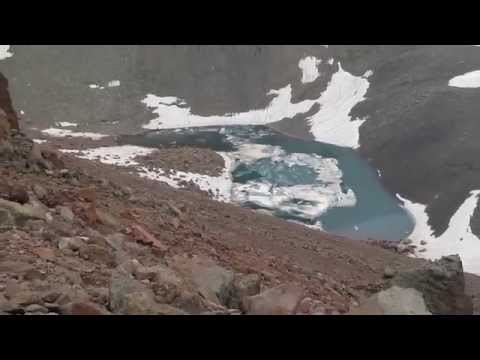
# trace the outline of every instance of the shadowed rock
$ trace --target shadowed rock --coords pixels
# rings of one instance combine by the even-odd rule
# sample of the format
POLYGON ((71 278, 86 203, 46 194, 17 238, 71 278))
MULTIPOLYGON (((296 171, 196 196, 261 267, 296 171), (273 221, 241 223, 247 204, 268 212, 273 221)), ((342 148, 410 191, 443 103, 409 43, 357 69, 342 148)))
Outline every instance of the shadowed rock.
POLYGON ((473 314, 473 307, 471 298, 465 294, 465 281, 461 259, 458 255, 452 255, 426 265, 422 268, 400 273, 392 279, 392 284, 404 288, 414 288, 422 293, 429 311, 433 314, 450 315, 462 315, 473 314))

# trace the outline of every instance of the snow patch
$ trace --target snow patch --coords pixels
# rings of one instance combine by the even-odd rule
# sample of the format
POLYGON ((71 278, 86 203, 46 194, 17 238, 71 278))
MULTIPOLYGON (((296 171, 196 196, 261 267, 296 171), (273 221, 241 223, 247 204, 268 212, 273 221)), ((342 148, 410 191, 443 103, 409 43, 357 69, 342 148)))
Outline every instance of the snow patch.
POLYGON ((451 218, 447 229, 443 234, 438 237, 433 236, 433 231, 428 224, 429 219, 426 210, 426 206, 421 204, 415 203, 403 198, 397 194, 397 197, 404 203, 403 207, 412 214, 416 222, 415 227, 412 233, 409 237, 417 247, 416 256, 425 258, 435 260, 447 255, 457 254, 461 257, 463 265, 464 271, 480 275, 480 239, 472 233, 470 225, 470 220, 478 204, 479 198, 480 190, 470 191, 470 193, 468 197, 451 218), (426 241, 425 245, 421 245, 421 241, 426 241))
POLYGON ((478 71, 473 71, 453 78, 449 81, 448 85, 452 87, 467 88, 479 88, 480 86, 480 70, 476 70, 478 71))
POLYGON ((59 127, 77 127, 78 125, 77 123, 65 122, 57 122, 55 125, 59 127))
POLYGON ((13 56, 13 53, 10 52, 10 45, 0 45, 0 60, 3 60, 12 56, 13 56))
POLYGON ((109 136, 107 135, 102 134, 87 132, 74 132, 70 130, 66 129, 51 128, 43 130, 42 129, 42 133, 44 133, 50 136, 55 137, 78 137, 89 138, 93 140, 98 140, 102 138, 109 136))
POLYGON ((121 84, 120 80, 111 80, 113 81, 108 82, 107 86, 110 87, 119 87, 121 84))
POLYGON ((365 95, 369 87, 369 83, 367 79, 363 77, 357 77, 343 70, 339 62, 339 70, 334 74, 327 88, 322 94, 318 102, 322 106, 318 112, 307 119, 311 126, 311 131, 317 141, 328 143, 340 146, 349 147, 354 149, 359 147, 359 129, 366 119, 356 119, 352 120, 349 114, 355 105, 365 100, 365 95))
POLYGON ((373 75, 373 71, 371 70, 367 70, 362 77, 364 78, 368 78, 372 76, 373 75))
POLYGON ((88 85, 90 89, 98 89, 102 90, 106 88, 105 87, 113 88, 114 87, 119 87, 121 84, 120 80, 111 80, 113 81, 109 81, 106 85, 101 85, 93 83, 88 85))
POLYGON ((85 150, 60 150, 65 153, 71 153, 82 159, 96 160, 106 164, 121 166, 126 166, 135 168, 139 176, 158 181, 164 182, 175 188, 179 188, 183 187, 182 183, 191 181, 197 185, 200 189, 211 193, 214 199, 226 202, 230 201, 230 196, 232 184, 231 175, 232 160, 223 153, 219 153, 223 158, 225 162, 225 167, 221 175, 217 177, 181 171, 173 171, 167 172, 160 168, 151 169, 143 166, 134 160, 137 156, 145 156, 159 150, 152 148, 128 145, 120 146, 102 147, 85 150))
POLYGON ((321 64, 322 60, 312 56, 307 57, 300 60, 298 65, 299 67, 302 71, 302 77, 301 82, 305 84, 306 83, 310 83, 316 80, 319 76, 318 65, 321 64))
POLYGON ((179 105, 185 104, 184 100, 169 96, 167 97, 160 97, 149 93, 142 102, 149 108, 153 108, 157 118, 152 120, 147 124, 141 127, 152 130, 159 129, 169 129, 189 127, 221 126, 228 125, 262 125, 278 121, 286 117, 292 117, 299 113, 307 112, 315 102, 314 100, 306 100, 302 102, 294 104, 291 103, 291 85, 287 86, 278 90, 272 90, 266 95, 275 95, 275 97, 265 109, 256 110, 240 113, 209 116, 196 115, 191 113, 191 108, 186 106, 180 107, 179 105))
POLYGON ((291 118, 296 115, 308 112, 314 104, 320 104, 320 110, 307 120, 311 126, 311 131, 317 141, 328 143, 340 146, 355 148, 359 148, 359 130, 365 119, 351 119, 350 112, 354 106, 365 99, 365 95, 369 87, 369 82, 365 76, 355 76, 343 70, 339 62, 339 69, 332 77, 327 89, 315 100, 305 100, 298 103, 292 104, 291 99, 291 84, 277 90, 272 90, 266 95, 276 95, 266 108, 240 113, 209 116, 192 115, 190 107, 181 105, 186 105, 185 101, 172 96, 160 97, 149 93, 142 102, 148 107, 153 109, 152 112, 158 116, 142 127, 148 130, 193 127, 237 125, 263 125, 279 121, 285 118, 291 118))
POLYGON ((37 139, 33 139, 33 142, 36 143, 41 144, 47 142, 47 140, 37 139))

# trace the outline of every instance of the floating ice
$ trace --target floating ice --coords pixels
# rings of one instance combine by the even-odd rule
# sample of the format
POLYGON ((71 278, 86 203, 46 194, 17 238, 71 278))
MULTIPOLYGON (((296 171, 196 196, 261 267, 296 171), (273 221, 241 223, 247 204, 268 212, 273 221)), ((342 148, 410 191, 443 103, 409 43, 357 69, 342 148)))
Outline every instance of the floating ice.
POLYGON ((292 153, 288 154, 277 146, 251 144, 239 146, 239 151, 227 154, 235 159, 234 182, 232 188, 232 201, 251 207, 257 207, 271 211, 275 215, 308 222, 321 228, 318 218, 331 207, 356 206, 356 197, 352 190, 344 192, 342 188, 342 172, 338 167, 335 159, 325 158, 315 154, 292 153))

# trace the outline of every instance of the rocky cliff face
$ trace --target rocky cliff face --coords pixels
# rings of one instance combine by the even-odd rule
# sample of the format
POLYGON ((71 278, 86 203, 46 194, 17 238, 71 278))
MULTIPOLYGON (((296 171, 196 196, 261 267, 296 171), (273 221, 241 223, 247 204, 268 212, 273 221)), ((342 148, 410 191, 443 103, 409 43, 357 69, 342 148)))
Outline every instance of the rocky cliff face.
POLYGON ((17 115, 12 105, 12 103, 8 89, 8 81, 0 71, 0 141, 5 140, 9 135, 11 129, 19 130, 19 128, 17 115))

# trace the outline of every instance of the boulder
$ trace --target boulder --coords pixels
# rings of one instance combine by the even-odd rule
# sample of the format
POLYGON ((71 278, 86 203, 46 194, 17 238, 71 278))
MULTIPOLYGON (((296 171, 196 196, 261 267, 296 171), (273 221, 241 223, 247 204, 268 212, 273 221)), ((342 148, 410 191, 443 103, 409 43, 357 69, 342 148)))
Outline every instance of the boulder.
POLYGON ((393 278, 395 276, 396 272, 394 269, 389 266, 388 266, 386 267, 385 267, 383 276, 388 279, 393 278))
POLYGON ((67 250, 74 251, 78 251, 82 248, 86 246, 82 238, 78 237, 63 237, 59 239, 58 246, 59 249, 64 252, 67 250))
POLYGON ((201 256, 195 256, 192 258, 177 255, 170 260, 169 264, 171 268, 175 270, 180 274, 206 299, 211 302, 221 305, 226 305, 231 295, 234 278, 234 273, 218 265, 211 259, 201 256))
POLYGON ((47 261, 54 261, 55 259, 55 253, 53 249, 44 247, 33 248, 32 252, 40 258, 47 261))
POLYGON ((33 191, 39 200, 41 200, 47 197, 48 193, 46 189, 42 186, 38 184, 34 184, 32 188, 33 191))
POLYGON ((465 282, 462 263, 459 255, 452 255, 427 264, 419 268, 397 274, 391 281, 392 285, 404 288, 412 288, 422 293, 428 309, 432 314, 439 315, 460 315, 473 314, 473 306, 471 298, 465 294, 465 282))
POLYGON ((155 266, 153 269, 155 270, 155 274, 152 280, 153 282, 152 287, 155 294, 155 298, 158 302, 170 304, 177 298, 186 287, 186 285, 182 278, 173 270, 164 266, 155 266))
POLYGON ((0 229, 3 228, 7 228, 11 227, 15 225, 15 221, 14 218, 11 213, 8 209, 4 209, 0 208, 0 229))
POLYGON ((112 312, 123 315, 152 315, 156 314, 156 307, 157 305, 154 300, 154 293, 143 284, 140 282, 126 275, 120 274, 114 274, 112 276, 109 295, 110 301, 109 305, 112 312))
POLYGON ((277 287, 269 289, 255 296, 246 297, 243 302, 243 309, 247 314, 254 315, 290 315, 295 314, 297 307, 304 296, 304 290, 299 286, 292 284, 284 284, 277 287))
POLYGON ((111 214, 98 208, 96 208, 96 212, 97 220, 101 223, 107 226, 114 228, 118 228, 120 227, 120 223, 118 219, 111 214))
POLYGON ((257 274, 248 274, 246 275, 236 275, 234 281, 232 285, 232 290, 230 296, 226 305, 230 308, 238 309, 241 308, 242 301, 245 297, 252 296, 259 294, 261 289, 261 277, 257 274))
POLYGON ((80 302, 72 302, 62 306, 60 310, 62 315, 106 315, 109 313, 99 306, 91 302, 80 302))
POLYGON ((33 205, 31 204, 21 204, 4 199, 0 199, 0 209, 5 209, 9 211, 16 221, 25 221, 29 219, 37 219, 46 220, 46 214, 48 209, 38 204, 33 205))
POLYGON ((352 315, 431 315, 427 308, 422 294, 418 291, 412 288, 402 288, 395 286, 375 294, 369 298, 359 306, 353 309, 349 314, 352 315))
POLYGON ((75 217, 74 213, 72 211, 69 207, 63 206, 59 206, 58 208, 58 212, 59 214, 66 222, 71 223, 74 221, 75 217))
POLYGON ((25 312, 31 313, 44 314, 48 313, 48 309, 45 307, 41 305, 37 304, 32 304, 30 305, 29 305, 25 308, 25 312))

